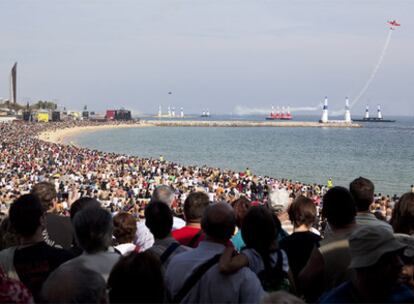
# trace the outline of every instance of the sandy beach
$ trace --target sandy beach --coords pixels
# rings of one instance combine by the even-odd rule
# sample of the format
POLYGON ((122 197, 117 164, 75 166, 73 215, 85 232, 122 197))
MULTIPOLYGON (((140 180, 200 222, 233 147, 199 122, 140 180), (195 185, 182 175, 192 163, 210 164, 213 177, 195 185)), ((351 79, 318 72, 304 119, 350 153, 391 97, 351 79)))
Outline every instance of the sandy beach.
POLYGON ((79 133, 92 132, 108 129, 134 128, 141 127, 145 127, 149 124, 142 123, 128 124, 111 124, 92 126, 82 126, 67 128, 62 129, 50 130, 43 132, 38 135, 38 139, 49 142, 61 144, 68 144, 68 139, 79 134, 79 133))

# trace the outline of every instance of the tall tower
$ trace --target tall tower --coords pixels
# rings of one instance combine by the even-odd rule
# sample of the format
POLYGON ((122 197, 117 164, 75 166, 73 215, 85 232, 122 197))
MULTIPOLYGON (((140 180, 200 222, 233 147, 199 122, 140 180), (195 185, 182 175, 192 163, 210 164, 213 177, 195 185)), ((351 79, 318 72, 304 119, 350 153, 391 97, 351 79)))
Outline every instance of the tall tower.
POLYGON ((369 111, 369 107, 367 104, 366 107, 364 119, 369 119, 370 117, 369 111))
POLYGON ((323 123, 327 123, 328 121, 328 99, 326 96, 325 99, 322 113, 321 122, 323 123))
POLYGON ((174 117, 175 117, 175 107, 172 107, 171 116, 174 117))
POLYGON ((377 110, 377 118, 379 119, 383 119, 381 111, 380 105, 378 105, 377 110))
POLYGON ((181 107, 180 116, 183 117, 184 117, 183 107, 181 107))
POLYGON ((17 62, 15 62, 15 63, 11 70, 10 79, 10 100, 9 98, 10 103, 15 104, 16 104, 17 96, 16 97, 17 86, 16 88, 17 82, 17 62))
POLYGON ((345 122, 350 123, 352 122, 351 117, 350 109, 349 105, 349 101, 348 97, 346 97, 345 106, 345 116, 344 118, 345 122))
POLYGON ((158 117, 161 117, 162 115, 162 109, 160 104, 159 106, 158 113, 158 117))
POLYGON ((171 117, 171 109, 169 105, 168 108, 168 116, 171 117))

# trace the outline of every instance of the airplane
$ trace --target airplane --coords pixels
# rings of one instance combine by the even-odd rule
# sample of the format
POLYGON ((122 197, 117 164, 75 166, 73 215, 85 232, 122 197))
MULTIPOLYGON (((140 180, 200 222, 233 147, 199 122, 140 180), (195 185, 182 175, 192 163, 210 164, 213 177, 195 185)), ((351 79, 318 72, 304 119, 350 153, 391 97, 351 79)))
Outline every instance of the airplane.
POLYGON ((387 21, 387 22, 390 26, 391 31, 392 30, 395 30, 395 27, 400 27, 398 26, 402 25, 395 20, 393 20, 389 21, 391 20, 387 21))

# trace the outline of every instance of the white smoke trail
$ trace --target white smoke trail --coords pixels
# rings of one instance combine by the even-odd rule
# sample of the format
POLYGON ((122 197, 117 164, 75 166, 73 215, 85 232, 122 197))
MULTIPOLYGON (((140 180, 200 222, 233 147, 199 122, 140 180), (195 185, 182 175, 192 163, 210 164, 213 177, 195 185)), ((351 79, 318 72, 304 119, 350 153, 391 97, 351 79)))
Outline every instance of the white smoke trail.
POLYGON ((369 87, 371 83, 375 77, 381 65, 386 53, 388 46, 389 46, 393 30, 391 29, 390 29, 385 43, 378 61, 371 74, 369 78, 359 93, 353 100, 350 105, 351 109, 359 100, 364 94, 369 87))
MULTIPOLYGON (((263 108, 252 107, 240 106, 240 105, 235 107, 234 112, 237 115, 268 115, 271 111, 271 107, 263 108)), ((289 109, 291 113, 295 112, 304 111, 316 111, 321 109, 321 104, 316 105, 318 106, 312 107, 289 107, 289 109)), ((275 112, 276 111, 276 107, 274 107, 275 112)), ((278 108, 281 109, 281 107, 278 108)))

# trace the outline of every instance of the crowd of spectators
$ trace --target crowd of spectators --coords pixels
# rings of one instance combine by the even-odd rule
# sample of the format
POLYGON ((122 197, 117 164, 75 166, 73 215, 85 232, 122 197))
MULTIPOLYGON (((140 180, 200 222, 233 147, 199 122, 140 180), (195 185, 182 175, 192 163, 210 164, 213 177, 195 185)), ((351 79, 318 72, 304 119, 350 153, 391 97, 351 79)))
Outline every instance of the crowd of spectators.
MULTIPOLYGON (((414 302, 414 192, 392 197, 374 194, 374 183, 360 176, 350 183, 349 188, 315 185, 252 175, 251 171, 239 172, 208 167, 185 166, 160 159, 149 159, 103 152, 42 141, 37 138, 38 133, 55 128, 71 127, 73 123, 39 124, 10 123, 0 125, 0 200, 2 216, 0 226, 0 302, 23 303, 97 303, 224 302, 301 303, 414 302)), ((94 123, 81 121, 81 126, 94 123)))

